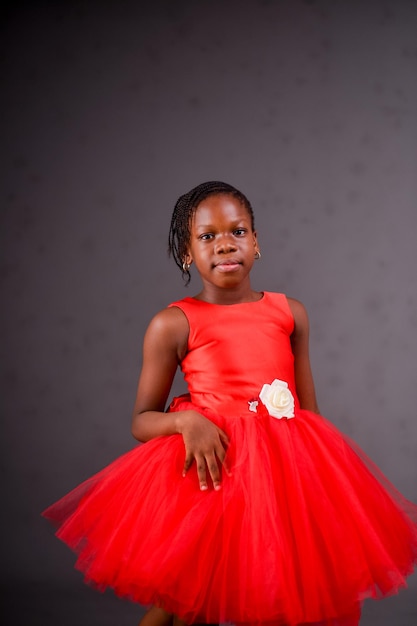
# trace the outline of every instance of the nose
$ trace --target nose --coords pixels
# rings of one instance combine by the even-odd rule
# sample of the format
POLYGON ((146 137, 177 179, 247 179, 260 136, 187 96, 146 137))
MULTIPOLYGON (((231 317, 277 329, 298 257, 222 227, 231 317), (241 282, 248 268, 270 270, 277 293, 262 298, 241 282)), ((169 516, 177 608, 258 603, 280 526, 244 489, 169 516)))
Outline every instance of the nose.
POLYGON ((236 243, 231 235, 226 234, 220 236, 216 242, 215 251, 218 254, 223 254, 232 252, 237 249, 236 243))

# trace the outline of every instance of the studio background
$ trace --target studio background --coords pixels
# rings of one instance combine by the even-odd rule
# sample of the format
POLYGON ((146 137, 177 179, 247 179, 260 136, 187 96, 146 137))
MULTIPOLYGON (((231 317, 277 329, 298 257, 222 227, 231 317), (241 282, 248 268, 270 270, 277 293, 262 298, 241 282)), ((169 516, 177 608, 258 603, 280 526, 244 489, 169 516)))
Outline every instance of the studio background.
MULTIPOLYGON (((407 498, 417 501, 417 4, 412 0, 248 0, 203 0, 86 2, 6 2, 1 29, 2 69, 1 195, 2 201, 2 417, 3 529, 2 588, 8 600, 8 624, 115 624, 134 624, 138 608, 85 589, 73 568, 74 556, 56 540, 39 512, 70 489, 136 444, 130 434, 130 421, 140 367, 142 338, 152 315, 175 299, 199 292, 197 276, 185 289, 179 271, 166 253, 171 212, 178 196, 205 180, 221 179, 241 189, 252 202, 262 255, 253 272, 254 289, 280 291, 303 301, 310 313, 312 365, 321 412, 356 440, 407 498)), ((364 624, 410 626, 415 618, 416 577, 407 591, 383 603, 365 607, 364 624)))

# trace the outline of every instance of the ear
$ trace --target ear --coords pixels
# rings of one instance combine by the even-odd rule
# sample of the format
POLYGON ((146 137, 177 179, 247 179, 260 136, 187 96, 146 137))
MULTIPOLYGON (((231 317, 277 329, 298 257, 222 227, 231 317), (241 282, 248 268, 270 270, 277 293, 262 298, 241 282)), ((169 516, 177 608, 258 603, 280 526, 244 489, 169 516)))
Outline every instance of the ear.
POLYGON ((253 233, 253 242, 255 250, 255 251, 259 251, 259 246, 257 238, 257 234, 255 230, 253 233))
POLYGON ((184 263, 191 265, 193 261, 192 256, 189 251, 188 251, 184 257, 184 263))

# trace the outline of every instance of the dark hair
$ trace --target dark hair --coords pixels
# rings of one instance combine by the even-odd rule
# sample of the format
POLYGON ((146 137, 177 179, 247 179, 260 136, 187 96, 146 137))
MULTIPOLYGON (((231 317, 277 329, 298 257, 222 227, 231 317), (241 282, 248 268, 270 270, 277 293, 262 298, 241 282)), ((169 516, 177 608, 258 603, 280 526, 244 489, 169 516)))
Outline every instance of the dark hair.
POLYGON ((176 264, 180 269, 187 286, 190 281, 191 275, 188 269, 184 269, 183 263, 189 247, 191 232, 190 227, 191 219, 200 203, 208 197, 212 195, 229 195, 237 199, 247 210, 250 216, 252 228, 254 231, 254 217, 253 210, 249 201, 244 194, 232 186, 226 183, 218 181, 208 181, 197 186, 179 198, 175 205, 171 221, 169 236, 168 251, 169 255, 173 257, 176 264))

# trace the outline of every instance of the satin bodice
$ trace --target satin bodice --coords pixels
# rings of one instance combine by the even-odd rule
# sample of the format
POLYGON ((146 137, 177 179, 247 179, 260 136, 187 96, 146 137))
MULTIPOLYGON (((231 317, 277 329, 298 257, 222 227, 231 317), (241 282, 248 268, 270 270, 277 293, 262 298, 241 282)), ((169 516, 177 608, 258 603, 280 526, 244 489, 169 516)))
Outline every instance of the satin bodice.
POLYGON ((259 301, 229 305, 212 304, 190 297, 170 304, 181 309, 187 318, 189 326, 188 351, 181 364, 192 402, 201 407, 209 407, 221 413, 245 414, 249 412, 249 401, 256 399, 263 385, 277 379, 287 382, 297 404, 294 375, 294 359, 291 347, 290 337, 294 327, 294 320, 286 296, 278 293, 265 292, 259 301))

